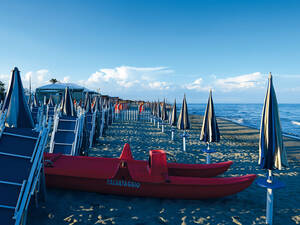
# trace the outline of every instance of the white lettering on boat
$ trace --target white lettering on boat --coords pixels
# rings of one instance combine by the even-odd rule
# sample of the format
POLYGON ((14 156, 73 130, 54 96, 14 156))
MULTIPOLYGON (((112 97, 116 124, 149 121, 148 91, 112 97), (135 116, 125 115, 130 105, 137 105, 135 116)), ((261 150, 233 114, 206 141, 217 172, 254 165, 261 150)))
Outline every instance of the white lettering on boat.
POLYGON ((121 180, 107 179, 106 183, 109 185, 116 186, 125 187, 136 188, 140 188, 140 185, 142 185, 138 182, 131 181, 121 180))

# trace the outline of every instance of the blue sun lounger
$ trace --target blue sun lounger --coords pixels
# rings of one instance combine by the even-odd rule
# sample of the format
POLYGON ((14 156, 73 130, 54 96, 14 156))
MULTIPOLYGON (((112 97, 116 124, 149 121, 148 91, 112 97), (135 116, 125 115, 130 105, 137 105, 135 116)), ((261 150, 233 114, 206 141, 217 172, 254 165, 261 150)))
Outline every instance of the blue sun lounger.
POLYGON ((55 114, 56 108, 56 106, 51 106, 47 105, 46 114, 46 119, 48 122, 49 118, 53 118, 51 119, 53 120, 55 114))
POLYGON ((32 106, 31 108, 31 112, 34 123, 35 124, 39 123, 38 122, 39 111, 40 107, 38 107, 32 106))
POLYGON ((51 120, 48 127, 43 129, 39 132, 36 132, 29 128, 13 128, 5 127, 5 115, 2 113, 0 121, 0 218, 1 224, 9 225, 14 224, 18 225, 27 223, 26 222, 27 211, 32 195, 37 195, 41 185, 44 186, 44 179, 39 179, 43 177, 43 153, 47 141, 51 120))
POLYGON ((81 113, 80 112, 78 117, 74 116, 62 116, 64 115, 59 116, 58 113, 55 117, 54 123, 53 130, 50 142, 50 148, 49 152, 52 153, 59 153, 67 155, 79 155, 82 140, 83 122, 83 117, 81 113))

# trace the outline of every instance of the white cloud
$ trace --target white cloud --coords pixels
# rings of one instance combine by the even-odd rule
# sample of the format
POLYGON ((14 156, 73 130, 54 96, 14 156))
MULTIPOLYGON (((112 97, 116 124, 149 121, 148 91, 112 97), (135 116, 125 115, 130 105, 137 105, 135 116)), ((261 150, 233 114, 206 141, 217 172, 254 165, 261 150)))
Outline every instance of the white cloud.
MULTIPOLYGON (((33 89, 42 85, 46 84, 49 79, 49 75, 48 70, 44 69, 40 69, 42 70, 34 71, 30 71, 26 73, 22 73, 21 71, 21 77, 24 89, 25 88, 29 88, 29 83, 31 77, 31 83, 32 89, 33 89)), ((6 87, 7 87, 10 81, 11 74, 0 74, 0 80, 5 83, 6 87)))
POLYGON ((38 87, 46 84, 51 79, 49 73, 49 71, 45 69, 41 69, 41 70, 34 71, 30 71, 26 73, 24 74, 26 75, 22 75, 22 72, 21 75, 24 89, 29 87, 30 78, 31 80, 31 85, 32 89, 34 89, 38 87))
POLYGON ((169 84, 165 81, 161 80, 167 77, 165 76, 174 72, 166 67, 143 67, 121 66, 113 68, 105 68, 101 69, 90 75, 90 77, 86 80, 81 80, 80 83, 90 88, 95 89, 99 88, 105 91, 108 89, 119 89, 124 88, 128 89, 131 88, 135 88, 135 90, 143 88, 164 90, 169 88, 169 84))
POLYGON ((70 76, 66 76, 62 78, 64 79, 60 82, 65 83, 69 83, 70 81, 71 76, 70 78, 70 76))
POLYGON ((8 74, 0 74, 0 80, 5 83, 7 83, 9 81, 10 77, 8 74))
POLYGON ((166 82, 154 81, 156 82, 151 82, 149 83, 149 87, 152 89, 166 90, 170 89, 170 85, 166 82))
POLYGON ((254 72, 256 73, 247 74, 238 76, 223 78, 216 78, 214 84, 214 85, 216 89, 220 89, 224 91, 229 91, 237 89, 241 89, 256 88, 261 86, 261 84, 263 84, 265 80, 263 75, 259 72, 254 72))
POLYGON ((204 86, 203 81, 204 80, 200 77, 201 78, 196 79, 194 82, 186 84, 187 85, 183 85, 183 87, 189 90, 203 91, 207 91, 211 88, 208 86, 204 86))
POLYGON ((218 91, 224 92, 228 92, 242 89, 259 88, 264 86, 262 86, 266 81, 263 76, 260 72, 256 72, 254 73, 241 75, 237 76, 233 76, 224 78, 219 78, 218 76, 214 75, 210 76, 210 78, 205 80, 201 77, 197 78, 197 79, 190 83, 184 84, 181 86, 185 89, 197 91, 207 91, 210 89, 214 89, 218 91))

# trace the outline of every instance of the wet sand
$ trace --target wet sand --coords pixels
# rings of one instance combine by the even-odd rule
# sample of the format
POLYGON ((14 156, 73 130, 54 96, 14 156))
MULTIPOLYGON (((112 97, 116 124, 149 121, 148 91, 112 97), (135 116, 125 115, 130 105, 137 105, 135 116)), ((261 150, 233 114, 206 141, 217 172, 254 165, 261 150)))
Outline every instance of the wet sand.
MULTIPOLYGON (((33 225, 98 224, 122 224, 126 225, 167 224, 264 224, 265 214, 266 190, 253 184, 249 188, 235 195, 224 198, 211 200, 178 200, 141 198, 107 195, 77 191, 53 189, 47 189, 47 201, 40 204, 40 208, 31 207, 28 219, 28 224, 33 225)), ((124 143, 129 142, 134 158, 147 160, 149 149, 163 149, 173 154, 178 162, 193 163, 205 163, 207 156, 200 150, 206 147, 205 143, 201 143, 199 139, 202 117, 194 115, 190 117, 192 126, 187 144, 187 152, 182 152, 182 140, 180 136, 181 132, 176 130, 175 142, 171 141, 170 129, 167 125, 165 133, 161 133, 161 130, 149 123, 134 121, 129 122, 115 123, 106 131, 106 136, 100 139, 96 147, 90 151, 90 156, 116 157, 120 155, 124 143)), ((246 127, 224 120, 218 120, 221 136, 221 142, 210 145, 218 152, 212 154, 212 162, 218 162, 230 160, 235 162, 223 176, 238 176, 253 173, 259 176, 265 176, 265 171, 260 169, 257 164, 258 158, 258 130, 246 127)), ((286 188, 276 190, 274 198, 274 225, 300 224, 300 174, 300 141, 290 138, 283 138, 288 152, 289 168, 274 172, 275 176, 286 184, 286 188)))

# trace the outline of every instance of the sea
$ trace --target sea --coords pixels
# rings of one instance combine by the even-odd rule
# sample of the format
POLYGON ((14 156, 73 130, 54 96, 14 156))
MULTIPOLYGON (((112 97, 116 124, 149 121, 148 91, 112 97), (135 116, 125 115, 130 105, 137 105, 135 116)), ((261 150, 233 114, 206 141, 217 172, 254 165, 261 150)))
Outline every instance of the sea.
MULTIPOLYGON (((262 114, 263 104, 214 104, 215 112, 217 117, 226 119, 242 125, 258 129, 260 129, 261 118, 262 114)), ((300 104, 279 104, 279 111, 281 124, 283 133, 287 136, 292 136, 300 139, 300 104)), ((188 108, 189 114, 204 115, 206 104, 188 104, 188 108)))

